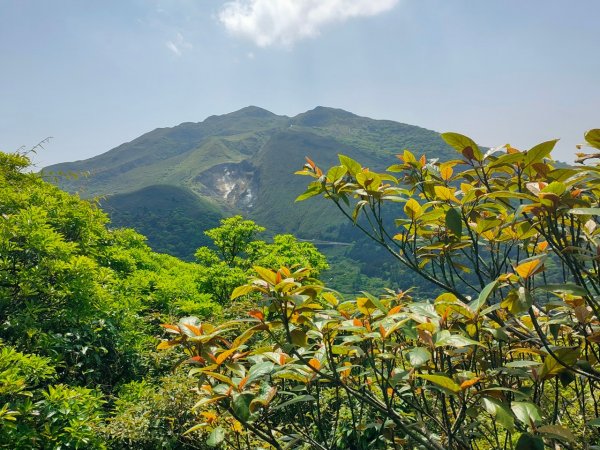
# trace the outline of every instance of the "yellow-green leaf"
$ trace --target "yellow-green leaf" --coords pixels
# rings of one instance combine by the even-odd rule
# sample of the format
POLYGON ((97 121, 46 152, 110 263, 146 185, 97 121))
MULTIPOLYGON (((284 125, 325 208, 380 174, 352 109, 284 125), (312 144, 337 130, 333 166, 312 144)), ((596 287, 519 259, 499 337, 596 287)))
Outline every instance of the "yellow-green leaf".
POLYGON ((447 376, 437 375, 421 374, 416 375, 421 378, 431 382, 438 386, 443 388, 455 394, 461 391, 460 386, 453 380, 447 376))
POLYGON ((404 207, 404 212, 410 219, 415 220, 422 216, 423 210, 420 204, 415 200, 411 198, 406 203, 404 207))
POLYGON ((243 286, 236 287, 233 291, 230 297, 231 301, 241 296, 249 294, 249 293, 254 291, 254 286, 250 285, 241 285, 243 286))
POLYGON ((458 201, 454 195, 454 192, 450 189, 444 186, 442 186, 436 185, 435 187, 434 185, 434 190, 436 197, 437 198, 444 201, 451 201, 458 202, 458 201))
POLYGON ((483 159, 483 155, 476 143, 471 139, 466 136, 456 133, 449 132, 441 134, 442 139, 448 144, 468 159, 471 160, 476 159, 474 160, 480 161, 483 159))
POLYGON ((538 428, 537 431, 547 436, 552 438, 556 438, 568 442, 576 442, 577 439, 573 433, 568 429, 562 426, 558 425, 546 425, 538 428))
POLYGON ((269 269, 258 266, 253 266, 254 271, 258 274, 260 278, 272 285, 276 285, 277 283, 277 276, 275 272, 269 269))
POLYGON ((592 129, 588 131, 587 131, 584 136, 585 140, 587 141, 589 145, 595 148, 600 149, 600 129, 592 129))

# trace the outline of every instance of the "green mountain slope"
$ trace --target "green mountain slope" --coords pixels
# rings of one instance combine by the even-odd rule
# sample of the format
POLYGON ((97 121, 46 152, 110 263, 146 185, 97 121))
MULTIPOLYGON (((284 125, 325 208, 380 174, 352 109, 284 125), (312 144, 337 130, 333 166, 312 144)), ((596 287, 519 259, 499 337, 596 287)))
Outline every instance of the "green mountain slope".
POLYGON ((307 179, 292 174, 302 167, 306 155, 323 167, 337 164, 337 153, 347 154, 374 170, 383 169, 394 162, 393 156, 410 147, 417 155, 426 150, 428 157, 447 157, 453 154, 436 132, 413 126, 385 120, 373 120, 338 109, 319 107, 293 117, 279 116, 258 107, 247 107, 233 113, 210 117, 199 123, 186 123, 170 128, 157 129, 94 158, 47 167, 43 172, 87 174, 76 178, 59 178, 59 185, 69 192, 77 192, 84 197, 102 196, 107 198, 103 204, 116 224, 135 227, 148 236, 154 249, 188 257, 193 250, 183 251, 185 246, 193 247, 206 224, 219 214, 226 215, 241 213, 265 226, 273 233, 292 232, 301 238, 352 242, 358 235, 333 206, 315 200, 294 205, 294 199, 305 190, 307 179), (177 196, 167 191, 167 186, 179 188, 177 196), (167 241, 163 235, 179 229, 167 241), (190 202, 195 195, 197 202, 190 202))
POLYGON ((114 195, 100 201, 100 207, 111 216, 112 227, 128 227, 133 225, 141 233, 147 237, 147 243, 153 248, 189 260, 193 259, 194 252, 198 247, 209 245, 211 240, 201 231, 217 227, 222 214, 218 207, 207 201, 200 198, 187 189, 175 186, 161 185, 154 185, 129 193, 114 195))

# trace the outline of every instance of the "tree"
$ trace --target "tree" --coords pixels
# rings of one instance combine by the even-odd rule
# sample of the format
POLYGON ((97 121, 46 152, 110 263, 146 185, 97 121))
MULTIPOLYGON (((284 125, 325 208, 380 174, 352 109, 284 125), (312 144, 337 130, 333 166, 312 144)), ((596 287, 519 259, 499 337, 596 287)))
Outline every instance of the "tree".
MULTIPOLYGON (((129 404, 117 400, 121 385, 146 379, 149 385, 164 375, 171 374, 171 362, 154 348, 158 324, 188 313, 214 318, 220 314, 220 307, 198 290, 196 279, 199 266, 151 252, 142 236, 132 230, 108 230, 108 218, 96 205, 68 194, 45 182, 36 174, 26 172, 30 162, 24 155, 0 153, 0 448, 17 449, 44 448, 105 448, 120 443, 121 433, 128 435, 122 424, 136 426, 125 420, 119 421, 118 433, 102 432, 103 422, 110 418, 127 416, 129 404)), ((158 419, 152 423, 157 431, 139 440, 144 443, 154 438, 151 448, 166 441, 176 442, 186 429, 185 418, 192 414, 183 410, 181 416, 172 421, 158 419), (155 437, 169 432, 170 439, 161 440, 155 437)), ((139 410, 149 403, 140 400, 139 410)), ((165 381, 175 384, 175 378, 165 381)))
POLYGON ((258 233, 265 231, 265 228, 260 226, 249 220, 245 220, 239 215, 221 220, 221 226, 204 232, 213 242, 221 258, 228 266, 233 267, 236 263, 236 259, 242 256, 250 244, 258 233))
POLYGON ((250 220, 244 220, 240 215, 221 220, 220 226, 204 233, 212 239, 216 251, 206 247, 201 247, 196 251, 195 255, 202 269, 198 277, 199 285, 202 292, 212 295, 215 300, 221 304, 227 304, 235 287, 246 282, 253 265, 277 268, 281 266, 292 266, 296 265, 310 267, 315 275, 328 267, 325 257, 317 250, 313 244, 306 242, 299 242, 293 235, 275 235, 272 243, 254 239, 258 233, 266 230, 250 220))
MULTIPOLYGON (((570 167, 555 165, 549 157, 556 141, 545 142, 523 152, 508 145, 485 153, 469 138, 448 132, 441 137, 459 153, 459 159, 442 162, 404 152, 385 173, 375 173, 342 154, 339 165, 324 171, 310 160, 301 174, 315 178, 299 200, 321 195, 335 203, 344 215, 401 263, 443 290, 436 298, 415 303, 405 291, 345 300, 310 277, 309 271, 255 267, 256 276, 249 283, 234 290, 232 299, 255 292, 261 296, 257 308, 249 312, 250 318, 213 326, 190 317, 166 328, 173 336, 168 345, 184 347, 202 384, 198 406, 213 408, 214 419, 196 426, 211 431, 211 444, 226 441, 231 448, 242 448, 244 434, 274 448, 405 448, 452 449, 494 448, 541 449, 547 444, 580 449, 600 440, 598 402, 600 375, 600 329, 599 224, 600 209, 599 164, 570 167), (384 214, 389 203, 403 203, 404 215, 396 220, 397 230, 388 230, 384 214)), ((600 130, 592 130, 584 135, 589 146, 600 149, 600 130)), ((600 153, 579 156, 582 161, 600 157, 600 153)))

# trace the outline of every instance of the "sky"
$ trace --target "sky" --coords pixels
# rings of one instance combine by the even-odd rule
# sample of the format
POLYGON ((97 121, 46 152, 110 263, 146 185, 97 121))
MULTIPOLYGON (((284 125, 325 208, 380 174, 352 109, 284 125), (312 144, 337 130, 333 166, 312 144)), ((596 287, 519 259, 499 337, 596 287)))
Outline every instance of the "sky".
POLYGON ((399 121, 442 132, 453 131, 468 135, 484 147, 508 144, 523 150, 545 140, 561 137, 555 157, 570 162, 586 130, 600 127, 600 1, 510 0, 237 0, 0 0, 0 150, 30 149, 47 137, 53 138, 33 157, 37 166, 89 158, 131 140, 155 128, 200 121, 211 115, 228 113, 252 104, 290 117, 320 105, 345 109, 361 116, 399 121))

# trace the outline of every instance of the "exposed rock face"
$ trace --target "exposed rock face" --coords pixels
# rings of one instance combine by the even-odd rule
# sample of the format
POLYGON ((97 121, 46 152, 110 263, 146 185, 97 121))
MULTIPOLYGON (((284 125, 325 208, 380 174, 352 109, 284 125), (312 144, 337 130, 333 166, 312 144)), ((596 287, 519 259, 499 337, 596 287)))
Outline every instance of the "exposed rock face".
POLYGON ((226 163, 215 166, 209 170, 201 173, 194 181, 202 184, 200 191, 205 194, 222 198, 229 205, 241 209, 247 210, 252 208, 255 204, 257 189, 257 169, 245 160, 239 163, 226 163))

